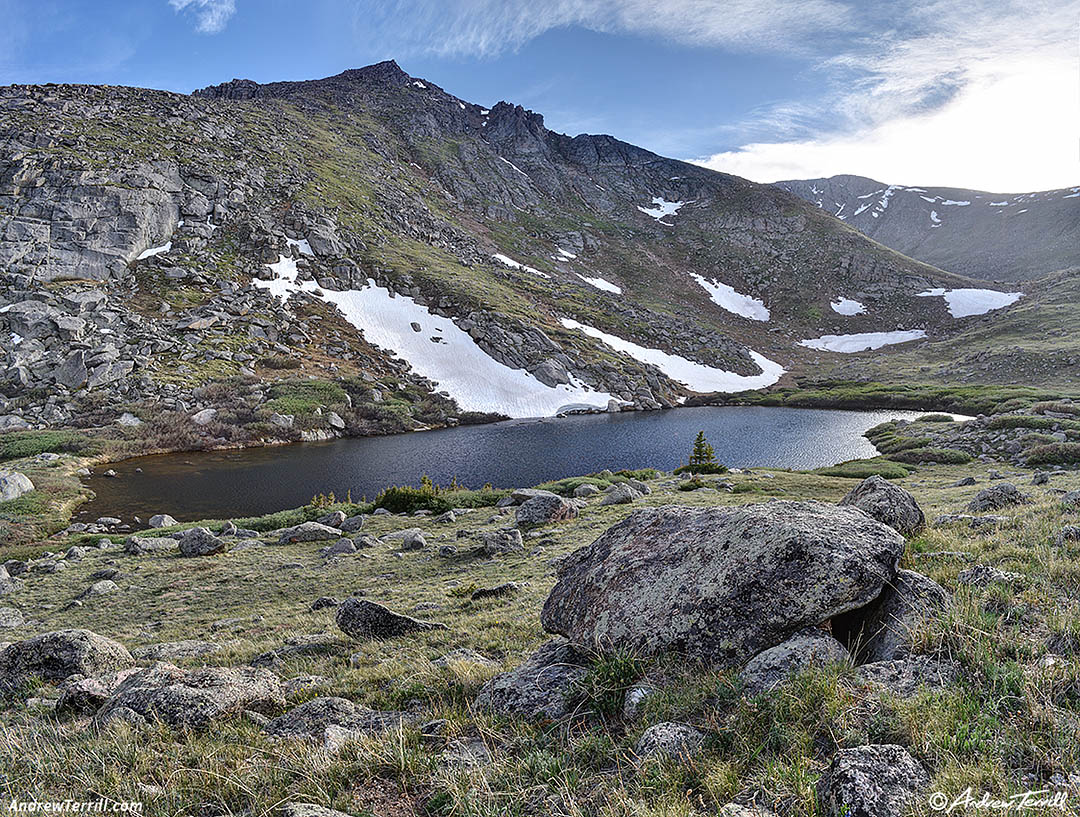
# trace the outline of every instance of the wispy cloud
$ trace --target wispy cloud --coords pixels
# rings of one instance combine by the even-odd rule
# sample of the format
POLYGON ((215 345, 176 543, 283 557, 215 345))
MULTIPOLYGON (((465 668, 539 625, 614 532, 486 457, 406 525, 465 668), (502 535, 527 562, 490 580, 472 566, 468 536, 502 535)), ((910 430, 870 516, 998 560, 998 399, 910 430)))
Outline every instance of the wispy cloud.
POLYGON ((170 5, 178 12, 186 11, 192 14, 196 21, 196 30, 201 33, 212 34, 221 32, 235 13, 235 0, 168 0, 170 5))
MULTIPOLYGON (((709 45, 749 51, 768 50, 805 51, 809 38, 847 29, 849 16, 842 0, 667 0, 661 4, 653 0, 441 0, 395 0, 391 12, 378 15, 389 24, 387 33, 403 45, 443 56, 495 56, 515 49, 550 30, 575 25, 598 32, 648 34, 690 45, 709 45)), ((370 20, 371 2, 360 3, 365 19, 370 20)))

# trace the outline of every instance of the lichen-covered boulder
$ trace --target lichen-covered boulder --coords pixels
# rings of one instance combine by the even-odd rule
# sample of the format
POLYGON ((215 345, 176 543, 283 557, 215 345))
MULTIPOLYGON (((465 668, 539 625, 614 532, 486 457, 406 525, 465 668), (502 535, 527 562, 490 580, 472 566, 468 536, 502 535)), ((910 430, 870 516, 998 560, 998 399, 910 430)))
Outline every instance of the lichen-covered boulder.
POLYGON ((915 499, 909 492, 878 475, 872 475, 864 480, 847 494, 840 502, 840 506, 852 506, 857 507, 872 518, 893 528, 905 536, 911 536, 926 526, 925 515, 915 499))
POLYGON ((635 746, 635 760, 640 763, 650 758, 659 756, 674 760, 685 760, 699 753, 705 738, 704 734, 697 729, 687 724, 668 722, 662 722, 649 727, 641 736, 635 746))
POLYGON ((564 635, 574 644, 593 650, 631 649, 645 656, 674 650, 724 665, 735 665, 785 640, 794 632, 871 603, 894 576, 905 543, 902 535, 858 510, 812 502, 770 502, 739 508, 698 509, 673 506, 636 511, 601 535, 594 543, 571 554, 557 565, 558 580, 542 609, 541 622, 547 631, 564 635))
POLYGON ((488 681, 481 689, 475 701, 476 707, 502 715, 536 719, 558 719, 569 713, 572 687, 587 674, 588 657, 561 639, 556 639, 543 645, 521 665, 488 681))
POLYGON ((92 676, 118 671, 134 665, 134 660, 124 645, 86 629, 69 629, 42 634, 11 644, 0 652, 0 688, 10 689, 32 678, 55 682, 62 681, 73 675, 92 676))
POLYGON ((408 718, 401 712, 371 710, 344 698, 326 696, 317 697, 298 706, 271 721, 264 727, 264 731, 272 737, 326 741, 328 728, 335 728, 359 734, 380 732, 401 725, 408 718))
POLYGON ((94 718, 100 724, 107 723, 113 710, 130 710, 149 723, 161 721, 169 726, 201 730, 218 721, 247 710, 269 714, 285 705, 283 685, 278 677, 267 669, 247 667, 209 667, 193 670, 185 670, 167 663, 159 663, 128 676, 117 688, 94 718))
POLYGON ((1028 498, 1024 495, 1011 483, 1000 483, 980 490, 967 506, 967 510, 971 513, 982 513, 1002 509, 1008 507, 1029 503, 1028 498))
POLYGON ((353 597, 341 603, 337 609, 335 620, 339 628, 347 635, 356 639, 382 639, 396 637, 418 631, 438 629, 447 629, 446 625, 440 623, 423 621, 404 615, 396 613, 384 606, 359 597, 353 597))
POLYGON ((884 688, 901 697, 911 697, 922 687, 941 689, 954 685, 960 680, 962 670, 959 664, 950 660, 940 660, 924 656, 919 656, 912 658, 880 661, 864 664, 856 668, 855 679, 860 684, 884 688))
POLYGON ((213 534, 206 527, 197 527, 185 531, 178 541, 178 549, 181 556, 188 557, 206 556, 221 553, 227 549, 224 541, 213 534))
POLYGON ((760 653, 748 662, 740 676, 748 694, 755 695, 770 691, 805 669, 847 662, 851 658, 848 650, 832 636, 818 628, 805 628, 787 640, 760 653))
POLYGON ((862 746, 839 750, 819 782, 816 791, 825 817, 903 817, 914 800, 929 784, 929 776, 923 767, 904 749, 896 744, 862 746))

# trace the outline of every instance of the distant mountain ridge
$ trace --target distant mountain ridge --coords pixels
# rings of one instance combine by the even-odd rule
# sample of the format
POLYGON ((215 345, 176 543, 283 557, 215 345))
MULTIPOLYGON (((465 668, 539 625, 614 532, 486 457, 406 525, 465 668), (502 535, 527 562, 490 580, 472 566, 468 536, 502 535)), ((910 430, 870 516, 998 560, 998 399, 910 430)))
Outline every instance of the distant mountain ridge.
POLYGON ((839 175, 828 178, 776 182, 776 186, 795 194, 834 215, 875 240, 903 254, 954 273, 991 281, 1027 281, 1080 263, 1080 187, 1016 194, 998 194, 982 191, 943 187, 922 187, 887 184, 862 176, 839 175))

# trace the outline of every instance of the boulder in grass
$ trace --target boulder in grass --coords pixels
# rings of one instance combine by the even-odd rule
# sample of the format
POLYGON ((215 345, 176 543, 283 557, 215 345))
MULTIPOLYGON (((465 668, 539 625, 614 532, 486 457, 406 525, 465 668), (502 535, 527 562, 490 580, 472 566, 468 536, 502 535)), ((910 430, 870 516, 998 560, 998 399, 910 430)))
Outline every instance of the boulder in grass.
POLYGON ((202 730, 246 710, 270 714, 285 705, 283 685, 278 677, 267 669, 247 667, 209 667, 193 670, 185 670, 166 663, 159 663, 128 676, 116 689, 94 718, 100 726, 109 722, 114 712, 120 711, 127 718, 127 712, 133 712, 147 723, 161 722, 173 727, 202 730))
POLYGON ((945 589, 928 577, 910 570, 900 570, 875 602, 852 616, 860 618, 858 622, 847 621, 842 615, 833 624, 851 632, 850 640, 862 663, 906 658, 912 655, 920 632, 928 623, 940 617, 949 606, 949 595, 945 589))
POLYGON ((501 715, 534 719, 560 719, 570 712, 572 690, 587 674, 588 657, 560 638, 543 645, 523 663, 514 669, 496 676, 483 685, 475 701, 475 707, 501 715))
POLYGON ((817 786, 818 799, 825 817, 904 817, 929 785, 929 777, 923 766, 899 745, 866 745, 842 750, 836 754, 817 786))
POLYGON ((148 522, 149 528, 162 528, 176 525, 179 523, 173 517, 167 514, 157 514, 149 518, 148 522))
POLYGON ((546 491, 536 491, 518 506, 516 512, 516 522, 519 527, 530 528, 571 519, 576 516, 576 507, 562 497, 554 493, 546 491))
POLYGON ((1000 483, 980 490, 967 506, 968 512, 975 514, 998 510, 1019 505, 1027 504, 1030 500, 1024 495, 1012 483, 1000 483))
POLYGON ((93 676, 125 669, 134 665, 134 660, 124 645, 86 629, 69 629, 46 633, 11 644, 0 652, 0 688, 11 689, 32 678, 55 682, 62 681, 73 675, 93 676))
POLYGON ((844 663, 850 660, 850 655, 844 645, 827 633, 817 628, 806 628, 785 641, 760 653, 748 662, 740 675, 748 694, 755 695, 771 691, 790 678, 807 669, 844 663))
POLYGON ((343 532, 339 529, 316 522, 305 522, 298 525, 283 529, 277 532, 281 544, 336 540, 343 537, 343 532))
POLYGON ((841 500, 840 505, 857 507, 873 519, 888 525, 905 536, 911 536, 924 528, 926 523, 924 514, 914 497, 907 491, 878 475, 871 475, 853 489, 841 500))
POLYGON ((213 534, 206 527, 197 527, 184 531, 178 542, 179 555, 186 557, 193 557, 213 555, 222 553, 227 549, 224 541, 213 534))
POLYGON ((685 761, 700 753, 705 738, 704 734, 695 728, 686 724, 669 722, 662 722, 649 727, 641 736, 635 746, 635 761, 641 763, 653 757, 661 757, 676 761, 685 761))
POLYGON ((797 631, 870 604, 894 578, 906 540, 894 530, 856 509, 813 502, 776 501, 738 508, 690 508, 673 506, 635 511, 592 543, 557 563, 558 580, 543 607, 541 621, 546 631, 566 636, 573 644, 596 651, 630 649, 645 657, 675 651, 722 665, 736 665, 785 640, 797 631))
POLYGON ((425 630, 448 629, 444 624, 418 620, 408 616, 396 613, 384 606, 362 598, 354 597, 341 603, 336 610, 335 620, 339 628, 347 635, 355 639, 387 639, 425 630))
POLYGON ((20 472, 9 472, 5 473, 0 473, 0 502, 9 501, 17 499, 25 494, 34 490, 34 484, 26 475, 20 472))

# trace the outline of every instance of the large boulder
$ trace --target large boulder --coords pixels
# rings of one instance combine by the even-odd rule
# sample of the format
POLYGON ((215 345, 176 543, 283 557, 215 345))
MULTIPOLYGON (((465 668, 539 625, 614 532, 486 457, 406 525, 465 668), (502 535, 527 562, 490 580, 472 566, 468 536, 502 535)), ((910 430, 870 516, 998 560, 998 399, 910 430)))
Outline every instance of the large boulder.
POLYGON ((574 505, 555 493, 537 490, 516 508, 516 522, 519 527, 529 528, 571 519, 576 516, 576 509, 574 505))
POLYGON ((967 509, 969 513, 981 513, 997 510, 1016 505, 1026 504, 1029 500, 1012 483, 1000 483, 980 490, 968 504, 967 509))
POLYGON ((909 570, 901 570, 869 607, 850 616, 859 618, 859 622, 847 622, 842 615, 837 623, 851 631, 850 641, 861 662, 875 662, 906 658, 911 656, 920 630, 931 620, 941 615, 949 605, 949 596, 946 590, 934 581, 923 575, 909 570))
POLYGON ((755 695, 770 691, 800 672, 811 667, 820 667, 847 662, 851 657, 844 645, 819 628, 806 628, 785 641, 760 653, 748 662, 741 675, 747 693, 755 695))
POLYGON ((777 502, 740 507, 698 509, 672 506, 636 511, 601 535, 593 544, 574 552, 557 564, 558 580, 542 609, 541 622, 546 630, 566 636, 574 644, 597 650, 630 649, 647 656, 675 650, 724 665, 735 665, 785 640, 794 632, 868 605, 894 577, 905 540, 896 531, 855 509, 814 502, 777 502))
POLYGON ((572 687, 587 675, 588 658, 561 638, 546 643, 517 668, 494 677, 482 687, 475 701, 475 707, 501 715, 529 718, 557 719, 569 713, 572 687))
POLYGON ((0 502, 14 500, 29 492, 34 490, 34 484, 25 474, 18 472, 11 472, 9 473, 0 473, 0 502))
POLYGON ((489 531, 480 531, 479 536, 482 548, 486 555, 499 555, 514 552, 524 551, 524 544, 521 531, 515 528, 501 528, 489 531))
POLYGON ((247 710, 269 714, 285 705, 283 685, 276 675, 266 669, 247 667, 209 667, 188 671, 167 663, 159 663, 126 677, 95 717, 99 724, 108 723, 114 714, 122 714, 126 718, 129 710, 148 722, 162 722, 170 726, 203 730, 217 721, 247 710))
POLYGON ((448 628, 443 624, 418 620, 408 616, 396 613, 384 606, 359 597, 353 597, 341 603, 336 610, 335 620, 339 628, 347 635, 355 639, 381 639, 397 637, 413 632, 448 628))
POLYGON ((914 497, 907 491, 878 475, 871 475, 853 489, 840 501, 839 505, 857 507, 872 518, 893 528, 903 535, 910 536, 924 528, 926 523, 925 516, 914 497))
POLYGON ((630 504, 643 498, 644 494, 630 485, 625 483, 621 483, 612 487, 598 504, 602 506, 621 504, 630 504))
POLYGON ((192 557, 212 555, 224 552, 226 548, 225 542, 213 534, 206 527, 197 527, 185 531, 177 543, 180 555, 186 557, 192 557))
POLYGON ((69 629, 46 633, 11 644, 0 652, 0 689, 12 689, 32 678, 56 682, 62 681, 73 675, 93 676, 121 670, 134 665, 134 660, 124 645, 86 629, 69 629))
POLYGON ((867 745, 838 751, 818 783, 817 794, 825 817, 903 817, 915 799, 929 784, 929 776, 923 767, 904 749, 897 745, 867 745))

